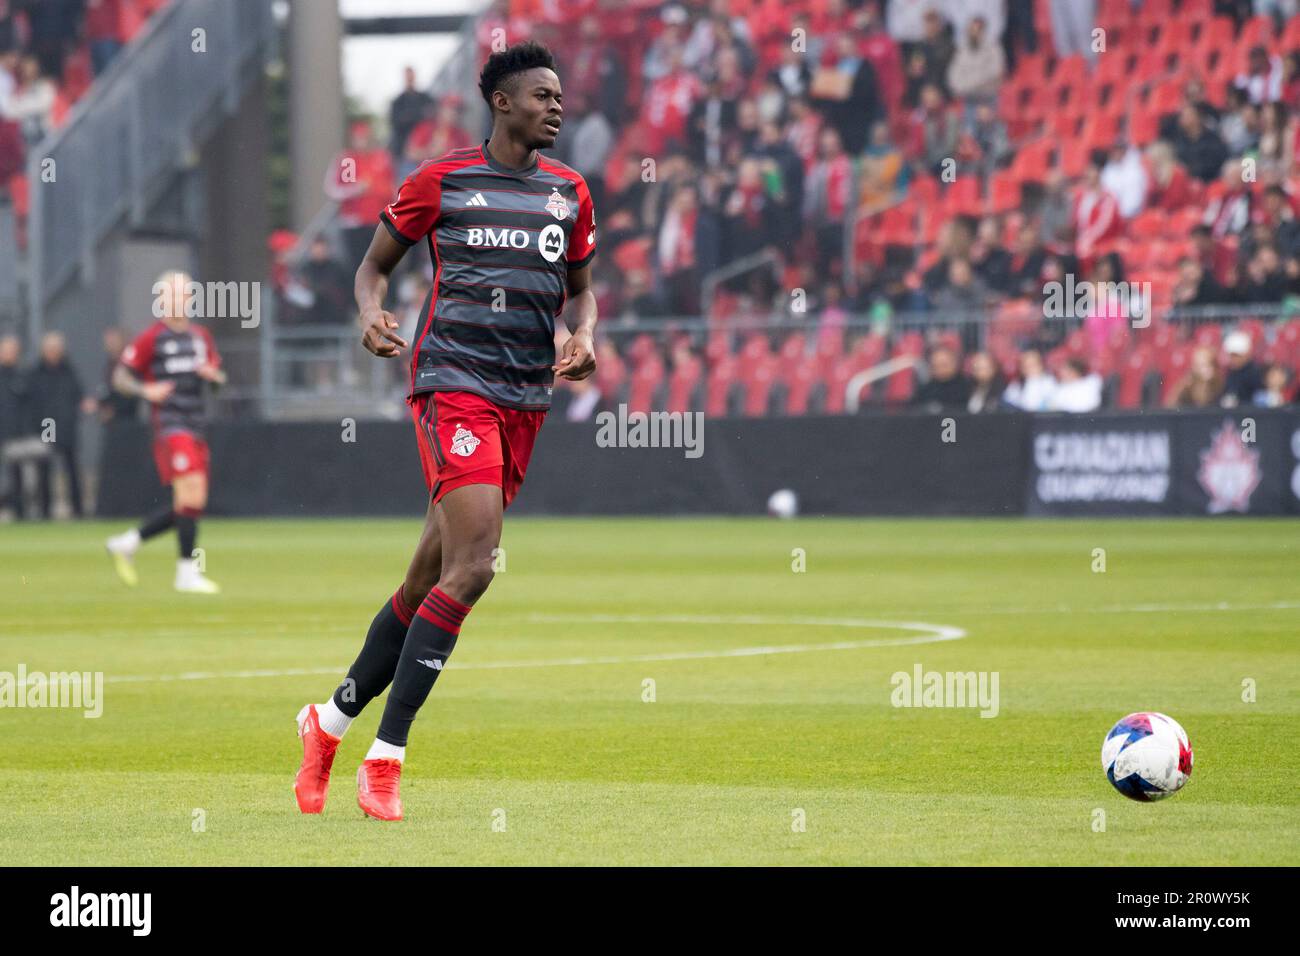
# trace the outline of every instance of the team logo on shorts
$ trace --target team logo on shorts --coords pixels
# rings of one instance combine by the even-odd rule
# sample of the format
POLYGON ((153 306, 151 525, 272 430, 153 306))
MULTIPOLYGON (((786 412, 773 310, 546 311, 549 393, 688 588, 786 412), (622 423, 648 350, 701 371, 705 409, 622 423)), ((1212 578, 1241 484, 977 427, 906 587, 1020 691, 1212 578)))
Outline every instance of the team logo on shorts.
POLYGON ((185 471, 190 466, 190 461, 187 455, 182 452, 176 452, 172 458, 172 466, 174 471, 181 472, 185 471))
POLYGON ((465 457, 470 456, 476 449, 482 440, 474 436, 471 431, 463 426, 458 426, 453 436, 450 451, 455 454, 465 457))
POLYGON ((545 207, 556 219, 563 220, 567 218, 570 210, 564 197, 559 193, 558 189, 553 189, 545 207))

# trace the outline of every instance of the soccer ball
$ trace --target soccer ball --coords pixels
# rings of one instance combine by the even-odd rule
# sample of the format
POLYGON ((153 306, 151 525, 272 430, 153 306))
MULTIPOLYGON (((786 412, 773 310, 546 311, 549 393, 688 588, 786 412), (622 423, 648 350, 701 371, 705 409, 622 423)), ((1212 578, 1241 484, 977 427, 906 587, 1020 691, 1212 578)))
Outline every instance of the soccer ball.
POLYGON ((1192 771, 1193 753, 1186 733, 1178 723, 1168 716, 1153 712, 1139 712, 1123 717, 1107 734, 1102 746, 1101 763, 1108 780, 1124 796, 1144 802, 1166 798, 1181 789, 1187 782, 1192 771))
POLYGON ((789 489, 781 489, 771 494, 768 500, 767 509, 770 515, 781 518, 794 518, 798 512, 798 501, 795 492, 789 489))

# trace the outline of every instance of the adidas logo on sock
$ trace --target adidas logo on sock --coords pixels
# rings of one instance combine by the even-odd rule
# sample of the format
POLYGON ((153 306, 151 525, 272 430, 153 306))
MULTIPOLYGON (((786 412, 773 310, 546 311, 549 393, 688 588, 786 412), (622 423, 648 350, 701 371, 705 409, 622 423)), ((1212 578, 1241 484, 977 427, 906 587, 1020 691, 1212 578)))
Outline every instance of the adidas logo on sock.
POLYGON ((479 191, 469 200, 464 204, 467 206, 482 206, 484 207, 488 205, 485 199, 479 191))

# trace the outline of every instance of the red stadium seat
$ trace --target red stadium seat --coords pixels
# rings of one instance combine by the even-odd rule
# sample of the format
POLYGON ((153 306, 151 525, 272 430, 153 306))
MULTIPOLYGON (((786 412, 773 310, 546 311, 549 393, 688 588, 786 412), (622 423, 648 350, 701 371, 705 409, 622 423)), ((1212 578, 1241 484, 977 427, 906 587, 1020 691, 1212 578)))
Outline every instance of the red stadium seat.
POLYGON ((1300 48, 1300 16, 1289 18, 1281 36, 1281 44, 1284 50, 1290 51, 1300 48))
POLYGON ((1109 150, 1119 138, 1120 124, 1120 115, 1116 112, 1107 111, 1090 116, 1083 125, 1081 140, 1084 149, 1090 151, 1098 149, 1109 150))
POLYGON ((807 353, 807 343, 806 336, 801 332, 794 332, 787 337, 779 349, 778 356, 783 365, 789 365, 801 361, 807 353))
POLYGON ((1114 27, 1131 22, 1134 17, 1134 12, 1130 0, 1102 0, 1098 10, 1096 20, 1097 24, 1108 30, 1114 27))
POLYGON ((1145 0, 1136 12, 1138 21, 1147 24, 1162 24, 1174 18, 1175 14, 1173 0, 1145 0))
POLYGON ((1147 146, 1156 140, 1159 134, 1159 117, 1151 111, 1139 111, 1129 116, 1127 134, 1127 139, 1134 145, 1141 147, 1147 146))
POLYGON ((667 394, 664 409, 671 412, 685 412, 692 408, 692 397, 695 389, 703 376, 703 364, 698 357, 692 356, 674 368, 669 377, 667 394))
POLYGON ((980 186, 978 179, 973 176, 958 176, 956 181, 948 185, 947 189, 943 196, 943 203, 944 211, 950 215, 979 215, 982 210, 982 203, 979 192, 980 186))
POLYGON ((1252 17, 1245 22, 1237 38, 1238 47, 1248 49, 1258 45, 1269 46, 1274 38, 1274 26, 1271 17, 1264 15, 1252 17))
POLYGON ((1162 239, 1169 234, 1169 223, 1167 214, 1160 209, 1148 209, 1138 214, 1129 224, 1129 234, 1135 239, 1141 240, 1162 239))
POLYGON ((789 415, 803 415, 808 412, 812 390, 819 381, 815 364, 807 359, 801 359, 789 367, 785 372, 783 379, 786 390, 785 413, 789 415))
POLYGON ((664 370, 662 361, 657 354, 652 354, 637 366, 632 373, 627 403, 629 412, 650 412, 654 405, 654 396, 664 377, 664 370))
POLYGON ((742 366, 740 374, 744 392, 743 407, 743 414, 750 417, 762 417, 767 414, 771 391, 776 379, 777 361, 773 356, 769 355, 749 366, 742 366))
POLYGON ((725 417, 729 414, 729 397, 736 378, 736 360, 730 356, 710 367, 706 382, 705 410, 707 415, 714 418, 725 417))
POLYGON ((1043 181, 1052 166, 1052 158, 1057 143, 1050 137, 1045 136, 1021 146, 1012 162, 1010 169, 1019 183, 1030 181, 1043 181))
POLYGON ((1221 346, 1223 337, 1222 327, 1217 323, 1212 322, 1198 325, 1193 332, 1192 341, 1197 347, 1209 347, 1217 350, 1221 346))
POLYGON ((1145 349, 1139 348, 1129 353, 1120 366, 1120 381, 1115 403, 1121 408, 1136 408, 1141 405, 1143 385, 1151 369, 1150 353, 1145 349))
POLYGON ((991 178, 988 205, 988 211, 997 214, 1007 213, 1019 208, 1021 204, 1021 193, 1020 182, 1012 169, 997 171, 991 178))

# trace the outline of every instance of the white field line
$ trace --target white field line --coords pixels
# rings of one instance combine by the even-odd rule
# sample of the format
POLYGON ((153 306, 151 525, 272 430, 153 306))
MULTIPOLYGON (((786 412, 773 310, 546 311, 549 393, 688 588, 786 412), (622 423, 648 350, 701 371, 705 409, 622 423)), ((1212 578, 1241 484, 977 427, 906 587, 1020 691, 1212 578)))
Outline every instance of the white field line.
MULTIPOLYGON (((1261 610, 1300 610, 1300 601, 1245 603, 1218 601, 1194 603, 1151 603, 1124 605, 1080 606, 1063 605, 1014 607, 969 605, 931 608, 930 613, 955 616, 986 615, 1128 614, 1213 613, 1261 610)), ((847 626, 836 622, 845 619, 741 617, 577 615, 549 615, 499 610, 490 620, 477 621, 478 628, 502 629, 504 621, 517 620, 559 623, 713 623, 780 624, 847 626)), ((318 634, 364 634, 363 624, 326 622, 305 618, 292 624, 259 625, 259 634, 289 635, 307 632, 318 634)), ((247 626, 235 631, 203 631, 203 625, 226 622, 227 618, 204 618, 193 621, 188 628, 149 628, 146 635, 151 638, 214 638, 247 636, 247 626)), ((127 638, 143 636, 140 628, 113 628, 94 631, 94 636, 107 639, 121 637, 127 638)), ((41 637, 47 639, 78 638, 88 636, 84 630, 70 631, 43 631, 41 637)), ((906 614, 916 609, 880 608, 881 612, 906 614)), ((15 636, 0 632, 0 639, 15 636)))
MULTIPOLYGON (((958 640, 968 636, 963 628, 919 622, 897 622, 848 618, 773 618, 758 616, 696 616, 686 615, 652 616, 628 615, 557 616, 531 615, 532 619, 542 621, 578 621, 600 623, 660 623, 714 625, 718 624, 824 626, 864 629, 884 629, 920 632, 908 637, 852 640, 815 644, 768 645, 715 650, 684 651, 651 654, 469 663, 448 663, 448 669, 469 670, 523 669, 730 658, 924 644, 958 640)), ((132 683, 227 679, 241 679, 346 673, 346 664, 333 667, 240 670, 236 671, 198 671, 167 675, 126 675, 105 677, 106 683, 132 683)))

